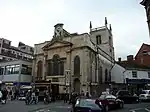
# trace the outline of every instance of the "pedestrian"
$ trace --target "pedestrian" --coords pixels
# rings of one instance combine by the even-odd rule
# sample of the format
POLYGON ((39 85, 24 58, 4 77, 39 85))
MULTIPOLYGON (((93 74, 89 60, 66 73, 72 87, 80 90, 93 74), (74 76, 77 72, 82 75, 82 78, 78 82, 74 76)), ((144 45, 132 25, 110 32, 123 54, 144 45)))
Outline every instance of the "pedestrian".
POLYGON ((68 96, 66 92, 64 95, 64 103, 67 103, 68 96))
POLYGON ((12 100, 12 90, 10 89, 8 94, 9 98, 9 100, 12 100))
POLYGON ((31 97, 31 91, 29 89, 26 93, 26 96, 25 101, 26 105, 28 105, 30 103, 31 97))
POLYGON ((39 93, 39 89, 36 89, 35 94, 36 99, 36 103, 38 103, 39 99, 38 101, 39 93))
POLYGON ((86 93, 86 97, 89 98, 90 98, 90 95, 88 91, 86 93))
POLYGON ((6 103, 8 92, 6 88, 5 87, 2 91, 2 103, 5 104, 6 104, 6 103))
POLYGON ((0 89, 0 103, 2 98, 2 93, 0 89))

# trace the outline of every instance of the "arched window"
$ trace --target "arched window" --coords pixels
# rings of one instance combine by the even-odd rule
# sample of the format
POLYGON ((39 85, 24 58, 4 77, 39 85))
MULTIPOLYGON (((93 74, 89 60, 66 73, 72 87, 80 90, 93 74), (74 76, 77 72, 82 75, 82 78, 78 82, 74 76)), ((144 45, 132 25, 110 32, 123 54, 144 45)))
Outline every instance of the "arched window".
POLYGON ((74 61, 74 75, 80 75, 80 57, 79 56, 75 56, 74 61))
POLYGON ((102 67, 100 65, 98 73, 99 82, 101 85, 102 81, 102 77, 103 73, 102 72, 102 67))
POLYGON ((109 72, 109 82, 111 82, 111 72, 109 72))
POLYGON ((64 58, 60 58, 58 54, 57 54, 55 55, 54 55, 52 59, 48 61, 48 73, 50 76, 63 75, 64 75, 64 58))
POLYGON ((42 61, 38 61, 37 66, 37 76, 38 78, 42 78, 43 65, 43 62, 42 61))
POLYGON ((108 71, 109 70, 105 69, 105 82, 109 81, 108 80, 108 71))
POLYGON ((59 59, 60 61, 59 55, 54 55, 53 58, 53 75, 59 75, 59 59))

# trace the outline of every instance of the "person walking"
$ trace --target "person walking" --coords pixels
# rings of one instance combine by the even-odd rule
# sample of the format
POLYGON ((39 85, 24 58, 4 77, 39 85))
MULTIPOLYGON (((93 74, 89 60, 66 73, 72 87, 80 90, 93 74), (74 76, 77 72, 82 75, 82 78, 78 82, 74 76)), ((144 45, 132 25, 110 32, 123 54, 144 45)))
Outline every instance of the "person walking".
POLYGON ((2 93, 0 89, 0 103, 2 98, 2 93))
POLYGON ((39 89, 36 89, 35 91, 35 95, 36 103, 40 102, 39 101, 39 89))
POLYGON ((5 104, 6 104, 6 103, 8 92, 6 88, 5 87, 2 91, 2 103, 5 104))

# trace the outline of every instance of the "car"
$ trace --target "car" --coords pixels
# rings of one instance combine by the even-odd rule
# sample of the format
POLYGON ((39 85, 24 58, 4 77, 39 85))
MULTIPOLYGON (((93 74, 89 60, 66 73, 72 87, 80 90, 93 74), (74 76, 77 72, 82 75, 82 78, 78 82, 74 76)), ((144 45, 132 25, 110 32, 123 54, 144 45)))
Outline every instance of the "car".
POLYGON ((20 90, 18 100, 25 100, 26 98, 26 93, 27 91, 32 89, 32 86, 24 86, 20 87, 20 90))
POLYGON ((139 98, 141 101, 150 101, 150 90, 142 90, 140 93, 139 98))
POLYGON ((91 99, 86 99, 82 98, 84 99, 77 99, 76 102, 75 106, 73 110, 75 110, 72 112, 104 112, 102 108, 97 104, 94 102, 97 100, 91 99))
POLYGON ((123 108, 124 106, 124 101, 119 99, 113 95, 109 94, 103 94, 98 98, 100 99, 98 99, 100 103, 103 107, 105 111, 106 112, 112 109, 114 109, 123 108))
POLYGON ((136 95, 131 95, 131 93, 127 90, 120 90, 116 93, 116 97, 119 99, 123 100, 125 104, 126 103, 139 103, 139 101, 140 101, 138 96, 136 95))

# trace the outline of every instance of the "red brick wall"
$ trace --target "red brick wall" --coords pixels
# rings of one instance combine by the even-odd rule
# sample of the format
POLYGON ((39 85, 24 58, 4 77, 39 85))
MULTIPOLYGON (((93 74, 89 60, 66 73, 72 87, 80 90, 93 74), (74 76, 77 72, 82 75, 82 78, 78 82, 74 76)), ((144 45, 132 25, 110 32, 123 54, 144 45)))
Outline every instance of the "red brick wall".
POLYGON ((140 64, 147 65, 145 66, 150 66, 150 45, 143 44, 139 51, 135 57, 135 61, 140 64), (144 54, 143 51, 147 51, 148 52, 144 54), (149 56, 148 54, 149 51, 149 56))

